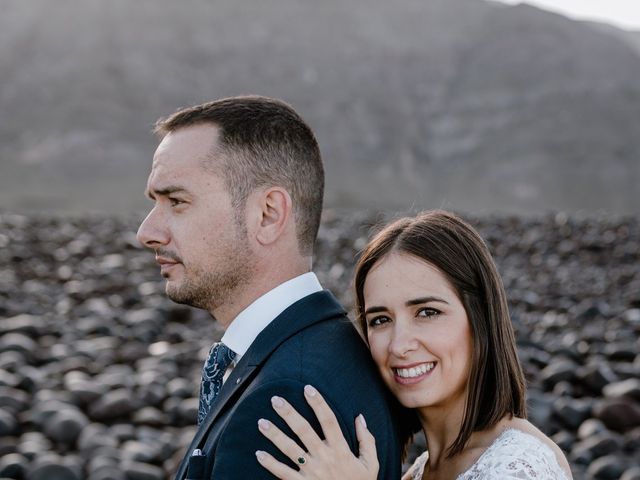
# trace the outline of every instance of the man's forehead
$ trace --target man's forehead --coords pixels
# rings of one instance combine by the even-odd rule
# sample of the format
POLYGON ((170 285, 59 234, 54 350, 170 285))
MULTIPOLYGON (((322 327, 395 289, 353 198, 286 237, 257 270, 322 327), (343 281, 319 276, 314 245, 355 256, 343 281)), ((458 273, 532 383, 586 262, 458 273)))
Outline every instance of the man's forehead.
POLYGON ((191 126, 182 127, 165 135, 158 146, 153 157, 152 169, 163 167, 167 168, 176 167, 194 166, 199 163, 210 161, 214 154, 219 134, 218 128, 212 124, 199 124, 191 126))

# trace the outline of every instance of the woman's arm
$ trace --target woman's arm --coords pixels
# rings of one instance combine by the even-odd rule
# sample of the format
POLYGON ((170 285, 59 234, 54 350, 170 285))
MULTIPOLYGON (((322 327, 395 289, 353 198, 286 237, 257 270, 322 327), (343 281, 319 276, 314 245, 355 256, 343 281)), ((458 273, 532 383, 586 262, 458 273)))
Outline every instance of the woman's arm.
POLYGON ((304 479, 325 480, 333 480, 337 478, 343 478, 351 480, 376 480, 379 468, 374 437, 368 430, 363 416, 359 415, 354 422, 359 445, 360 457, 355 457, 351 451, 337 421, 336 416, 316 389, 308 385, 304 389, 304 397, 315 413, 322 429, 325 439, 321 439, 306 420, 285 400, 277 396, 272 398, 272 404, 276 412, 287 424, 303 443, 304 449, 268 420, 260 419, 258 426, 260 432, 272 442, 279 450, 293 461, 298 467, 297 471, 278 461, 266 452, 257 451, 256 456, 259 463, 280 480, 300 480, 304 479))

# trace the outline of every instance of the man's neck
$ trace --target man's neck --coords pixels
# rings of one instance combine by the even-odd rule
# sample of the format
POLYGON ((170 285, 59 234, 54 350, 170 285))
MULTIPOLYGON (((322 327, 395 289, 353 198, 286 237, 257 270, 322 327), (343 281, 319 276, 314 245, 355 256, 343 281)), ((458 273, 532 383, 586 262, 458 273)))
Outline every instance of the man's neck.
POLYGON ((287 272, 273 272, 269 275, 263 276, 261 281, 252 281, 250 285, 241 286, 242 291, 235 292, 229 296, 228 301, 224 304, 209 312, 225 331, 233 320, 241 312, 259 298, 283 283, 305 273, 309 272, 311 268, 295 270, 291 269, 287 272))

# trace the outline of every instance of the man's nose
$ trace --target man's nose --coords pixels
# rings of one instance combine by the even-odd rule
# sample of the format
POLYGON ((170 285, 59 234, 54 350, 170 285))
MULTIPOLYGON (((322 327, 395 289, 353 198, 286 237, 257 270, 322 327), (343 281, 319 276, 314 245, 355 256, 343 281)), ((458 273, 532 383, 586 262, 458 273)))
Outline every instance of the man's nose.
POLYGON ((155 249, 161 246, 168 244, 169 240, 169 237, 165 228, 163 228, 162 223, 153 209, 147 216, 140 225, 136 235, 139 242, 144 246, 151 249, 155 249))

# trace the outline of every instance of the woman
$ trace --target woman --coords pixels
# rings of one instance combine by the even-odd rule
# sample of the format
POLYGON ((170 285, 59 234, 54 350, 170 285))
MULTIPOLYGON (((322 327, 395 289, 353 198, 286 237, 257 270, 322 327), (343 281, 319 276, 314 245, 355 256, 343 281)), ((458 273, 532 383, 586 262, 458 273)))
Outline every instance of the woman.
MULTIPOLYGON (((418 458, 403 479, 466 479, 504 478, 571 479, 570 468, 560 449, 546 436, 526 420, 525 381, 516 351, 515 340, 502 283, 487 247, 474 229, 453 214, 435 210, 412 218, 401 219, 385 227, 366 247, 356 266, 355 279, 357 320, 381 374, 388 387, 404 406, 415 410, 426 438, 428 450, 418 458)), ((297 471, 277 461, 265 452, 256 452, 258 462, 280 479, 377 479, 375 440, 366 428, 366 420, 360 416, 355 420, 361 454, 357 459, 350 451, 333 414, 318 392, 308 385, 304 395, 318 417, 325 437, 321 439, 304 419, 283 398, 273 397, 274 408, 289 425, 304 445, 304 450, 269 422, 259 421, 259 430, 300 467, 297 471)))

